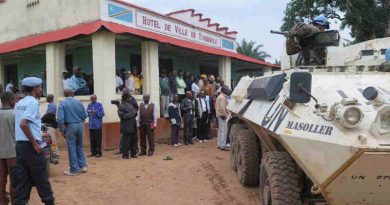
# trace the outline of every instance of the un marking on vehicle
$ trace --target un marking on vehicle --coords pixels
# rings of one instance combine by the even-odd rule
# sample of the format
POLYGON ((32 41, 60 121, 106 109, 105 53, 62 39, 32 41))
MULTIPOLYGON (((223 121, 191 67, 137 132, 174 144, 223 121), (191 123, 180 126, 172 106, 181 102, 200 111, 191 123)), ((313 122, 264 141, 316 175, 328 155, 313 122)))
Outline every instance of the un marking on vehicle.
POLYGON ((273 103, 267 112, 265 116, 262 121, 261 125, 266 128, 266 129, 271 130, 274 132, 278 129, 280 125, 288 114, 288 110, 280 103, 277 104, 276 102, 278 102, 279 96, 274 100, 274 102, 273 103))
POLYGON ((379 180, 390 180, 390 176, 388 175, 378 175, 376 179, 379 180))
MULTIPOLYGON (((364 175, 352 175, 351 178, 353 180, 365 180, 366 178, 366 176, 364 175)), ((390 180, 390 175, 377 175, 376 178, 376 180, 390 180)))
POLYGON ((366 177, 367 176, 361 175, 352 175, 351 178, 353 180, 364 180, 366 177))

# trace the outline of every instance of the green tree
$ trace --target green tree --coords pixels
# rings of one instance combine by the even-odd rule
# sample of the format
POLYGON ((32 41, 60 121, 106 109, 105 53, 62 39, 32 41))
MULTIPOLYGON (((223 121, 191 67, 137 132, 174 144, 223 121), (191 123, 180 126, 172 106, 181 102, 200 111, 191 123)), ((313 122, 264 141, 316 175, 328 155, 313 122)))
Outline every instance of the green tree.
POLYGON ((261 60, 264 60, 271 57, 271 55, 270 55, 264 51, 260 50, 263 48, 263 44, 255 45, 258 44, 254 41, 249 41, 249 42, 244 39, 243 39, 237 48, 237 52, 250 57, 261 60))
POLYGON ((359 42, 381 37, 390 36, 390 0, 293 0, 287 4, 285 12, 284 22, 280 30, 286 31, 290 30, 294 23, 299 22, 310 22, 316 15, 323 14, 328 18, 337 20, 341 22, 340 28, 351 27, 351 36, 354 37, 356 42, 359 42))

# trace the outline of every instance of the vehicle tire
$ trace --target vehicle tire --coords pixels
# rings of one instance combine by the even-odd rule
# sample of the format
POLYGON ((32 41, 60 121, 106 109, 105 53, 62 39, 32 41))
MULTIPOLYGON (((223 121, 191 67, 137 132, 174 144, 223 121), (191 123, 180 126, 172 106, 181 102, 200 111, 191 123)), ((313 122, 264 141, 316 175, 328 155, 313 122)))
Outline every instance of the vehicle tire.
POLYGON ((231 127, 229 135, 230 145, 230 162, 231 168, 233 171, 237 171, 236 158, 235 153, 236 151, 235 147, 236 147, 235 143, 236 145, 235 141, 240 130, 244 129, 245 128, 243 124, 232 124, 231 127))
POLYGON ((236 148, 235 152, 236 156, 237 173, 240 183, 244 186, 254 186, 258 185, 259 181, 259 175, 260 153, 260 147, 257 138, 251 130, 240 130, 235 140, 236 148))
POLYGON ((262 205, 283 205, 287 204, 292 205, 302 205, 302 201, 300 195, 301 191, 301 187, 299 185, 299 176, 297 172, 295 163, 288 153, 284 152, 267 152, 263 158, 261 163, 260 170, 260 196, 262 205))

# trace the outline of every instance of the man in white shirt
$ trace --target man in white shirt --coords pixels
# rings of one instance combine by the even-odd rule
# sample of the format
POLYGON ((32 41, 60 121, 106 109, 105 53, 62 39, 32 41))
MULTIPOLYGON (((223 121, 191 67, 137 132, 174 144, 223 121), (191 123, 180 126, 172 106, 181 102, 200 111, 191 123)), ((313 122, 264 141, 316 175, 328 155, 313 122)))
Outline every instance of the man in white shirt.
POLYGON ((198 101, 198 107, 200 120, 199 121, 198 134, 199 142, 206 142, 207 140, 208 131, 210 127, 209 119, 210 111, 210 105, 209 96, 206 96, 204 91, 200 91, 198 101))
POLYGON ((70 79, 68 73, 68 72, 69 71, 65 70, 62 72, 63 76, 63 81, 62 79, 63 85, 63 90, 68 89, 70 89, 69 85, 69 81, 70 79))
POLYGON ((125 86, 128 90, 130 94, 133 94, 135 90, 135 84, 134 79, 130 77, 130 72, 127 72, 125 75, 125 86))
POLYGON ((154 144, 154 130, 157 125, 157 115, 156 110, 154 105, 155 104, 150 102, 150 95, 146 93, 143 97, 143 103, 140 104, 137 117, 136 118, 137 122, 137 126, 140 130, 140 143, 141 151, 139 155, 140 156, 146 155, 146 138, 147 136, 149 146, 148 155, 148 156, 152 156, 154 152, 155 145, 154 144))
POLYGON ((200 92, 200 87, 198 85, 198 81, 195 77, 191 86, 191 91, 193 92, 193 96, 196 98, 197 97, 199 92, 200 92))
POLYGON ((15 93, 14 90, 15 92, 14 85, 14 80, 13 81, 12 78, 6 86, 5 92, 15 93))

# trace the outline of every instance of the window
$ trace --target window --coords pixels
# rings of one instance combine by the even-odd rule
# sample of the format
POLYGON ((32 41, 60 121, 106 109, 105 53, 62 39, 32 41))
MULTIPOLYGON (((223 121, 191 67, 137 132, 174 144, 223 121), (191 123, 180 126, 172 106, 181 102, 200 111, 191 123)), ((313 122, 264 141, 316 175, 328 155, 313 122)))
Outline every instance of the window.
POLYGON ((363 56, 370 56, 374 55, 374 50, 363 50, 361 51, 362 55, 363 56))
MULTIPOLYGON (((130 66, 131 68, 135 67, 139 69, 142 68, 142 64, 141 55, 130 55, 130 66)), ((143 71, 138 71, 141 72, 143 71)))
POLYGON ((200 65, 200 75, 205 74, 208 76, 210 75, 214 75, 216 77, 220 76, 219 75, 218 68, 216 67, 212 67, 205 65, 200 65))
POLYGON ((16 93, 17 92, 19 91, 19 87, 18 85, 19 81, 18 76, 18 68, 17 64, 10 64, 12 65, 7 65, 3 68, 5 68, 5 73, 4 71, 5 76, 4 89, 5 92, 7 84, 13 84, 13 87, 12 92, 16 93))
POLYGON ((73 55, 66 55, 65 65, 66 69, 68 72, 69 73, 71 73, 73 69, 73 55))
POLYGON ((134 54, 130 55, 130 66, 132 74, 133 75, 131 75, 134 81, 134 90, 133 94, 136 95, 142 95, 143 80, 142 69, 142 60, 141 55, 132 55, 134 54))
POLYGON ((162 70, 166 70, 168 73, 173 71, 173 60, 171 59, 166 59, 160 58, 159 61, 159 69, 162 70))

